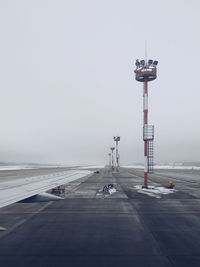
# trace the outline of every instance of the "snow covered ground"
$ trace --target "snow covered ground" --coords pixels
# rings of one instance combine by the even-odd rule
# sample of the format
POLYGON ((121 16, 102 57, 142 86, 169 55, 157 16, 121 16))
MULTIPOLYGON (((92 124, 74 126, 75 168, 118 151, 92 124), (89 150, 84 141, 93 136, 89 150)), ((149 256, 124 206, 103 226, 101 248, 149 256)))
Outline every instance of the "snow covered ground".
POLYGON ((175 189, 170 189, 163 187, 148 186, 148 190, 147 188, 142 188, 142 185, 137 185, 133 187, 137 190, 137 192, 149 195, 150 196, 157 198, 161 198, 161 195, 164 195, 174 193, 178 191, 175 189))
POLYGON ((0 171, 9 170, 16 170, 33 169, 48 168, 55 168, 68 167, 66 166, 62 166, 58 165, 60 166, 54 165, 0 165, 0 171))
POLYGON ((91 165, 92 166, 85 166, 76 168, 79 169, 100 169, 105 167, 103 165, 99 165, 95 166, 91 165))
MULTIPOLYGON (((200 167, 194 166, 179 166, 163 165, 156 165, 155 164, 154 169, 170 169, 174 170, 172 169, 177 170, 200 170, 200 167)), ((127 168, 136 168, 141 169, 145 168, 141 165, 125 165, 120 167, 127 168)))
POLYGON ((15 170, 30 169, 34 169, 41 168, 41 166, 39 167, 34 166, 33 168, 33 166, 23 165, 7 165, 3 166, 0 166, 0 171, 7 170, 15 170))
MULTIPOLYGON (((18 170, 29 169, 48 168, 52 168, 65 167, 65 166, 43 165, 45 166, 41 165, 0 165, 0 171, 9 170, 18 170)), ((200 167, 194 166, 180 166, 162 165, 156 165, 155 164, 154 169, 159 169, 184 170, 200 170, 200 167)), ((100 165, 93 165, 89 166, 84 166, 76 168, 77 169, 101 169, 105 167, 106 166, 100 165)), ((135 168, 141 169, 145 168, 141 165, 124 165, 120 167, 127 168, 135 168)), ((67 166, 66 167, 70 167, 71 166, 67 166)), ((71 167, 73 167, 72 165, 71 167)))
POLYGON ((77 167, 71 166, 69 166, 65 165, 67 166, 61 165, 63 166, 57 165, 59 166, 55 165, 27 165, 29 164, 25 165, 19 165, 15 164, 17 165, 0 165, 0 171, 9 170, 17 170, 32 169, 47 168, 51 168, 68 167, 72 167, 78 169, 84 169, 82 170, 87 169, 100 169, 105 167, 102 165, 98 165, 84 166, 76 168, 77 167))

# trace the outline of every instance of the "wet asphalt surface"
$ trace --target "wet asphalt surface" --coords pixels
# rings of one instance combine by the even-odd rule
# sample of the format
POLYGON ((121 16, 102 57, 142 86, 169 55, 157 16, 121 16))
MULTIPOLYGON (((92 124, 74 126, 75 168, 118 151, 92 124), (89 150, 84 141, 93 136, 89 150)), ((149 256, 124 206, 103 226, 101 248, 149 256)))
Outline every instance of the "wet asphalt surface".
MULTIPOLYGON (((158 198, 137 192, 134 186, 143 183, 142 171, 138 170, 121 168, 119 173, 112 173, 107 169, 102 169, 99 174, 94 174, 89 177, 82 178, 66 185, 65 200, 55 202, 39 203, 17 203, 0 209, 0 225, 8 229, 0 232, 0 266, 84 266, 92 266, 96 267, 109 266, 172 267, 186 267, 200 266, 200 173, 196 171, 182 171, 158 170, 150 176, 149 184, 157 186, 164 185, 171 179, 176 185, 177 192, 169 195, 163 195, 158 198), (103 186, 112 182, 118 191, 111 195, 102 193, 103 186)), ((12 178, 21 176, 19 170, 16 177, 16 172, 8 173, 12 178)))

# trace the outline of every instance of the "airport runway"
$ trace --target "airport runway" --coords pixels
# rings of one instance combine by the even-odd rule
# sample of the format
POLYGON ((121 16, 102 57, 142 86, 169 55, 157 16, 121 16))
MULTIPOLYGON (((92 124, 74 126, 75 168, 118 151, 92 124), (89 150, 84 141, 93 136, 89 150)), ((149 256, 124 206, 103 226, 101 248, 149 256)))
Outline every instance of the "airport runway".
MULTIPOLYGON (((133 186, 143 183, 143 171, 136 169, 127 169, 121 168, 119 173, 111 173, 107 168, 101 169, 100 174, 94 174, 89 177, 85 177, 66 185, 65 200, 55 202, 39 203, 17 203, 0 209, 0 226, 6 227, 7 231, 0 231, 0 266, 22 266, 47 267, 56 266, 113 267, 132 266, 141 267, 194 267, 200 266, 200 171, 193 171, 157 170, 150 178, 150 185, 162 185, 171 180, 176 184, 177 192, 157 198, 137 192, 133 186), (110 183, 116 184, 117 192, 111 195, 102 193, 103 186, 110 183)), ((8 171, 9 179, 20 177, 20 171, 8 171)), ((0 175, 2 179, 6 177, 6 170, 4 176, 0 175)), ((51 168, 50 172, 55 171, 51 168)))

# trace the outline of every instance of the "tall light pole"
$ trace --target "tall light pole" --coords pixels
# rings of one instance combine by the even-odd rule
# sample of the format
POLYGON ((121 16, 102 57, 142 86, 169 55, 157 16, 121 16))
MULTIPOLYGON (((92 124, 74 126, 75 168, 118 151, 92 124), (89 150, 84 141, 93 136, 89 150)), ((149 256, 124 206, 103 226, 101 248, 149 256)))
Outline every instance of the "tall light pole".
POLYGON ((118 147, 118 143, 120 140, 120 136, 116 136, 115 138, 114 136, 114 140, 116 143, 116 170, 118 173, 119 169, 119 158, 118 147))
POLYGON ((111 153, 108 153, 109 159, 109 168, 111 168, 111 153))
POLYGON ((148 60, 149 61, 141 60, 142 61, 136 60, 136 64, 135 77, 136 81, 143 82, 143 130, 144 152, 144 187, 147 188, 148 186, 148 173, 154 172, 153 171, 153 150, 154 130, 154 126, 152 125, 148 125, 148 82, 156 79, 157 77, 157 67, 158 61, 148 60))
POLYGON ((114 157, 113 152, 115 149, 115 147, 111 147, 110 150, 111 148, 112 158, 112 171, 114 171, 114 157))

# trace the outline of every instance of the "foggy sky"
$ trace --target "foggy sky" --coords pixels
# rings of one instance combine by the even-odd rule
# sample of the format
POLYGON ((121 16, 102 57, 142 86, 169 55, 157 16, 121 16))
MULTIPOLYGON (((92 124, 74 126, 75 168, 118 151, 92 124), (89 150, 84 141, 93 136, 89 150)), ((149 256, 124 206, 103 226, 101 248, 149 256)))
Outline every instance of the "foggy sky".
POLYGON ((158 78, 149 84, 149 124, 155 124, 155 162, 200 160, 200 128, 199 117, 200 111, 199 98, 200 94, 199 81, 200 41, 199 27, 200 23, 199 11, 200 5, 198 0, 138 1, 130 0, 0 0, 0 7, 0 120, 1 124, 0 139, 0 161, 60 163, 65 164, 106 164, 110 147, 113 143, 113 135, 120 135, 120 163, 143 162, 142 126, 143 120, 142 84, 134 80, 135 60, 145 58, 144 44, 147 39, 148 57, 158 61, 158 78))

